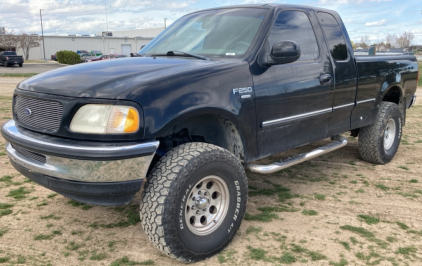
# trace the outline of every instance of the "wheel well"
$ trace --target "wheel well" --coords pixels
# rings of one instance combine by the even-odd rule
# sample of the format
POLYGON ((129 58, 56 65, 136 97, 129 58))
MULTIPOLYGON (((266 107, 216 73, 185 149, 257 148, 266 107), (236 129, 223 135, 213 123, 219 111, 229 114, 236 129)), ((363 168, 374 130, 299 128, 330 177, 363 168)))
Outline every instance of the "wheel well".
POLYGON ((391 102, 395 102, 393 103, 399 104, 399 103, 401 99, 401 92, 399 88, 397 87, 391 87, 384 96, 382 100, 382 101, 391 102))
POLYGON ((239 132, 235 125, 228 119, 218 115, 201 115, 189 118, 176 125, 164 136, 158 138, 160 145, 157 151, 157 156, 162 156, 170 150, 179 145, 190 142, 203 142, 213 144, 229 151, 241 160, 243 161, 244 157, 244 149, 242 140, 239 132))

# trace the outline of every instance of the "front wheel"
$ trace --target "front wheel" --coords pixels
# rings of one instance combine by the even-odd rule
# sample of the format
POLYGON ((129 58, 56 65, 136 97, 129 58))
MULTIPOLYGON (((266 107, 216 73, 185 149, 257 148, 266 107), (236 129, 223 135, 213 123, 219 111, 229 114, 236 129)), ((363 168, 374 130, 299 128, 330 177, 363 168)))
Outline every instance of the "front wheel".
POLYGON ((397 104, 389 102, 382 102, 379 109, 375 123, 371 125, 361 128, 359 132, 359 151, 362 158, 366 161, 378 164, 385 164, 391 161, 397 152, 400 143, 402 132, 402 116, 399 108, 397 104))
POLYGON ((148 177, 141 203, 141 222, 147 236, 156 247, 166 254, 183 262, 194 262, 206 259, 224 249, 234 236, 240 225, 244 215, 247 201, 247 179, 242 165, 238 159, 228 151, 214 145, 203 143, 188 143, 177 147, 166 154, 155 166, 148 177))

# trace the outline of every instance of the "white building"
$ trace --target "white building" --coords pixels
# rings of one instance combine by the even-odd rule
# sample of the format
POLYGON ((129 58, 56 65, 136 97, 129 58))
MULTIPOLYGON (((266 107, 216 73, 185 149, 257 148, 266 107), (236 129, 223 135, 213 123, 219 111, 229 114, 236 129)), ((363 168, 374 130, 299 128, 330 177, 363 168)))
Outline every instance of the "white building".
MULTIPOLYGON (((45 54, 46 59, 50 59, 57 51, 66 50, 74 51, 81 50, 93 51, 94 50, 99 50, 104 54, 126 54, 135 53, 140 50, 141 46, 150 42, 154 37, 108 37, 74 36, 44 36, 45 54)), ((29 58, 31 60, 43 59, 43 42, 41 36, 37 36, 41 46, 35 48, 31 48, 29 58)), ((17 53, 19 55, 23 55, 23 51, 18 48, 17 53)))
MULTIPOLYGON (((45 44, 45 58, 48 59, 58 51, 65 50, 75 51, 79 50, 94 51, 100 51, 104 54, 128 54, 138 52, 142 46, 147 44, 155 37, 165 29, 163 28, 150 28, 146 29, 140 29, 120 31, 112 31, 112 36, 104 36, 107 34, 99 33, 94 36, 78 36, 74 35, 64 36, 44 36, 44 44, 43 43, 42 36, 37 36, 40 46, 35 48, 31 48, 29 54, 29 60, 38 60, 44 58, 44 46, 45 44)), ((23 55, 23 51, 19 49, 16 51, 18 55, 23 55)), ((5 28, 0 27, 0 34, 4 34, 3 29, 5 28)))
MULTIPOLYGON (((157 28, 137 29, 132 30, 116 31, 111 31, 113 37, 137 37, 141 36, 146 37, 155 37, 165 29, 164 27, 161 27, 157 28)), ((96 36, 102 36, 104 35, 102 31, 101 33, 97 33, 96 36)))
MULTIPOLYGON (((148 43, 155 37, 162 32, 165 28, 150 28, 148 29, 141 29, 117 31, 112 31, 112 36, 106 36, 105 32, 98 33, 94 36, 89 36, 85 35, 81 36, 72 35, 66 36, 48 36, 44 35, 45 53, 45 58, 48 59, 58 51, 64 50, 75 51, 79 50, 94 51, 100 51, 104 54, 128 54, 138 52, 142 46, 148 43)), ((33 48, 29 51, 29 60, 36 60, 44 58, 44 47, 41 35, 36 36, 41 46, 33 48)), ((0 27, 0 34, 4 34, 6 30, 2 27, 0 27)), ((23 55, 23 51, 19 49, 16 51, 18 55, 23 55)))

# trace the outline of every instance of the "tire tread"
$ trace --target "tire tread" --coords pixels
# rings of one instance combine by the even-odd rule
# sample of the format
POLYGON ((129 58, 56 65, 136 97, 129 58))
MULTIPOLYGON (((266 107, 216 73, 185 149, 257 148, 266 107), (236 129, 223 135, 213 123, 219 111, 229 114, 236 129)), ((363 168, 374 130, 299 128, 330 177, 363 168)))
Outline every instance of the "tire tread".
MULTIPOLYGON (((229 162, 236 167, 239 172, 243 173, 241 177, 246 185, 248 180, 240 161, 233 154, 226 150, 217 146, 211 144, 196 142, 181 145, 168 152, 165 156, 160 159, 149 174, 143 192, 140 210, 141 222, 143 228, 150 241, 161 251, 167 255, 185 263, 203 260, 212 255, 193 254, 188 250, 175 238, 171 237, 176 232, 174 226, 164 222, 164 214, 177 208, 175 198, 173 195, 176 191, 180 191, 182 180, 186 180, 196 169, 208 162, 215 160, 229 162)), ((233 232, 232 236, 217 250, 222 250, 231 240, 235 235, 233 232)), ((246 207, 244 203, 244 209, 240 212, 244 214, 246 207)), ((233 229, 236 231, 240 225, 238 222, 238 227, 233 229)), ((238 218, 242 220, 244 216, 238 218)))
POLYGON ((381 142, 384 137, 379 134, 383 134, 384 130, 385 121, 384 121, 388 113, 391 112, 391 109, 398 108, 397 104, 390 102, 382 102, 378 111, 375 123, 371 125, 360 128, 358 142, 359 148, 359 152, 361 156, 365 161, 370 162, 376 164, 385 164, 389 162, 384 159, 379 147, 383 144, 381 142))

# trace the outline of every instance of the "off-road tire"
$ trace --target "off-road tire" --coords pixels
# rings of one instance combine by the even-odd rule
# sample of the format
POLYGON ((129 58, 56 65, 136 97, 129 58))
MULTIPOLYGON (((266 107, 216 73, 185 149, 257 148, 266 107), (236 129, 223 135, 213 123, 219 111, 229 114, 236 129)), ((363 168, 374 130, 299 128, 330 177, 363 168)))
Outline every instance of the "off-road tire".
POLYGON ((180 261, 187 263, 201 261, 217 253, 226 247, 234 236, 239 227, 244 216, 247 200, 247 178, 243 167, 239 160, 229 151, 214 145, 203 143, 188 143, 176 147, 159 160, 148 176, 142 197, 140 210, 141 222, 143 228, 150 241, 162 252, 180 261), (229 202, 226 215, 221 220, 221 224, 213 231, 205 235, 194 234, 187 225, 185 217, 185 203, 188 202, 192 186, 196 186, 197 182, 209 175, 219 176, 227 184, 229 202))
POLYGON ((390 102, 382 102, 379 108, 375 123, 360 129, 358 141, 359 145, 359 151, 362 158, 366 161, 377 164, 385 164, 391 161, 397 152, 400 143, 402 132, 402 116, 399 108, 397 104, 390 102), (384 144, 385 139, 384 136, 387 124, 390 119, 394 120, 395 124, 395 130, 394 139, 389 149, 385 149, 384 144))
POLYGON ((22 67, 24 65, 21 63, 19 63, 19 67, 22 67))

